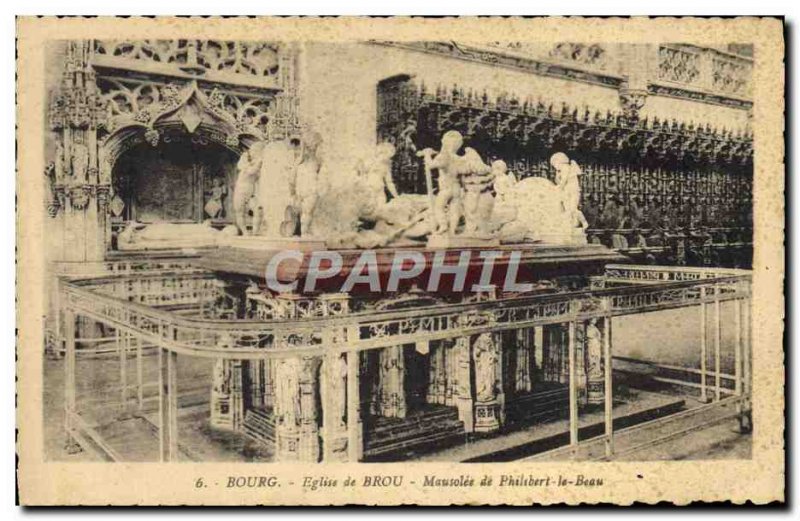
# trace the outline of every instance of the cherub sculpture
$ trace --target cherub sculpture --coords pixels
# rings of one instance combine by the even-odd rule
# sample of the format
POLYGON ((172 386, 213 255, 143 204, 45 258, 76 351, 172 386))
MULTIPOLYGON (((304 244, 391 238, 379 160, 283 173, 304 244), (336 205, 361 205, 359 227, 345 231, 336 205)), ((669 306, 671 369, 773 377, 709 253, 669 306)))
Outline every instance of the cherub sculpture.
POLYGON ((576 227, 584 228, 588 227, 585 218, 579 209, 581 190, 578 177, 581 173, 580 167, 574 160, 570 161, 566 154, 559 152, 552 155, 549 163, 556 169, 556 184, 561 195, 562 210, 567 214, 570 221, 576 227))
POLYGON ((374 220, 380 219, 391 220, 391 216, 386 211, 387 198, 386 191, 395 199, 399 196, 397 189, 392 178, 391 161, 395 153, 395 148, 393 144, 385 142, 377 145, 373 157, 362 166, 359 172, 360 182, 368 197, 360 211, 362 218, 374 220))
POLYGON ((451 130, 445 133, 442 138, 441 150, 435 154, 430 148, 421 152, 424 158, 426 171, 438 170, 439 174, 438 183, 438 191, 433 202, 434 218, 436 225, 436 234, 442 234, 449 233, 454 235, 463 213, 461 193, 461 186, 458 176, 463 163, 463 157, 456 154, 463 144, 463 138, 459 132, 451 130))

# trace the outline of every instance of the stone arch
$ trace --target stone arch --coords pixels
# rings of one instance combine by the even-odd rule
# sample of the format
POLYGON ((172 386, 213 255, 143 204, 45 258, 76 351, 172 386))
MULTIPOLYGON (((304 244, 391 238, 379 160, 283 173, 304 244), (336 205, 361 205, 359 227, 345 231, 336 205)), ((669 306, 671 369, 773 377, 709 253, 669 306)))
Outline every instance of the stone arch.
POLYGON ((211 97, 203 93, 195 80, 180 88, 171 86, 160 101, 160 105, 152 115, 150 111, 119 115, 110 119, 106 129, 110 132, 99 141, 99 162, 101 179, 110 183, 112 170, 116 162, 122 154, 136 145, 147 142, 155 146, 165 131, 182 128, 190 135, 209 140, 230 150, 238 156, 256 142, 264 138, 257 130, 239 121, 220 107, 219 97, 212 93, 211 97))

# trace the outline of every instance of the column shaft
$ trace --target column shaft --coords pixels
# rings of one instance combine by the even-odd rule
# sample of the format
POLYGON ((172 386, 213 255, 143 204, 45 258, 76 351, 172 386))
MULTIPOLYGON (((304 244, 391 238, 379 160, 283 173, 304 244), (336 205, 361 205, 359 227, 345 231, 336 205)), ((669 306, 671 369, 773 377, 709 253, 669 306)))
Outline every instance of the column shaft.
POLYGON ((576 325, 574 321, 570 321, 568 327, 568 359, 569 381, 569 421, 570 445, 576 445, 578 442, 578 389, 576 359, 576 325))
POLYGON ((348 460, 353 463, 361 460, 363 448, 362 429, 360 415, 359 376, 359 353, 356 351, 352 351, 347 354, 347 367, 348 371, 347 380, 347 415, 348 437, 348 460))

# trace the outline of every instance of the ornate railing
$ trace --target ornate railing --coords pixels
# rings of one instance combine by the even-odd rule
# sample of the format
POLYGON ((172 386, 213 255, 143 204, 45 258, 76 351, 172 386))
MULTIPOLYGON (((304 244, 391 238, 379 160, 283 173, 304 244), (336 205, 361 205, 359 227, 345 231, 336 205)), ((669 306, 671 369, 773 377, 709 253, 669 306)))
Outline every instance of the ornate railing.
MULTIPOLYGON (((653 280, 659 281, 648 285, 634 284, 618 287, 547 295, 506 298, 476 303, 429 306, 404 310, 355 313, 340 316, 259 322, 247 320, 211 320, 200 317, 188 317, 139 303, 128 293, 123 297, 113 296, 93 289, 91 280, 72 282, 63 281, 61 305, 65 308, 178 353, 196 356, 238 359, 257 359, 323 354, 326 350, 355 351, 387 347, 401 344, 480 334, 485 332, 530 327, 587 319, 634 314, 748 297, 750 277, 746 272, 717 271, 714 278, 693 279, 687 274, 696 273, 692 269, 673 270, 662 268, 626 268, 610 267, 613 282, 653 280)), ((131 290, 123 276, 122 283, 113 287, 131 290)), ((110 288, 104 279, 102 287, 110 288)))
POLYGON ((748 276, 750 272, 746 270, 730 269, 701 268, 660 266, 621 265, 607 265, 605 269, 604 278, 607 283, 651 283, 681 281, 690 281, 742 276, 748 276))

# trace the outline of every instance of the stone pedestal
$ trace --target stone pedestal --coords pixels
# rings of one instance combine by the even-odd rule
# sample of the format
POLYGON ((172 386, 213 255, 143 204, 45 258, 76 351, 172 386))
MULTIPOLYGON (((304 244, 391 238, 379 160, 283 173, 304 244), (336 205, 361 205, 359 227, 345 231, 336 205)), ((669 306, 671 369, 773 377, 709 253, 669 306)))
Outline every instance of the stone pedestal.
POLYGON ((481 403, 475 404, 475 417, 474 432, 483 432, 481 433, 492 432, 498 430, 501 424, 500 420, 499 405, 497 402, 493 401, 481 403))

